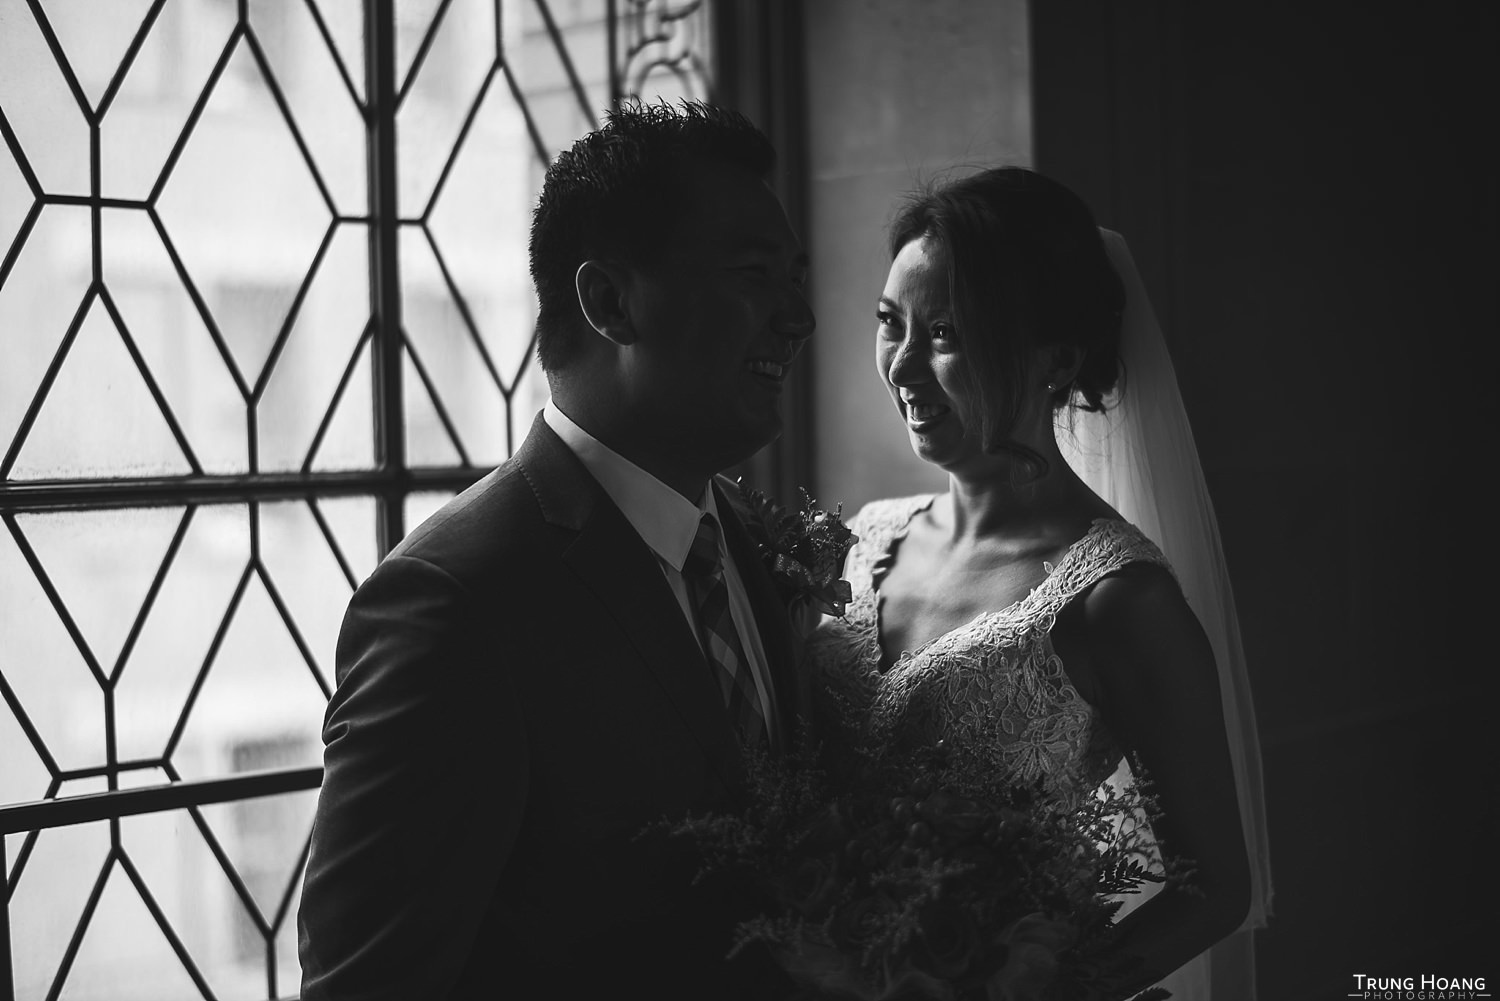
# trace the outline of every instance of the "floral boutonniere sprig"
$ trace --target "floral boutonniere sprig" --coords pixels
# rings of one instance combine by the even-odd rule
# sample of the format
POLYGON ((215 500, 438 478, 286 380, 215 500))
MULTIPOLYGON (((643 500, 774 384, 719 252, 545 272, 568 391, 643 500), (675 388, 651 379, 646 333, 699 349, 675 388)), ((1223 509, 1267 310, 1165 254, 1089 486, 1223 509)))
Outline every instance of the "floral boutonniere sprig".
POLYGON ((842 616, 852 596, 851 586, 842 576, 845 558, 858 537, 841 520, 841 504, 832 511, 818 509, 806 489, 799 489, 800 511, 790 511, 756 490, 749 488, 741 478, 737 483, 742 499, 752 518, 751 528, 771 575, 795 595, 805 597, 812 607, 825 614, 842 616))

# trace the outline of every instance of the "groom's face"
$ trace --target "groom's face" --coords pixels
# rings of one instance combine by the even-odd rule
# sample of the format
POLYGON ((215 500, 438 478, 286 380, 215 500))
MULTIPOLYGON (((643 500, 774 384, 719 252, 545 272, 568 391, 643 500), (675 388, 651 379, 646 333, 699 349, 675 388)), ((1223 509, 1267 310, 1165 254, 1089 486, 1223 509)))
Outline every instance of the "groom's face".
POLYGON ((627 302, 638 340, 626 356, 624 378, 636 426, 654 450, 671 451, 683 462, 712 473, 741 460, 776 437, 782 429, 781 398, 787 373, 815 323, 805 292, 807 258, 776 197, 762 181, 743 169, 704 163, 681 180, 682 212, 660 252, 635 267, 627 302))

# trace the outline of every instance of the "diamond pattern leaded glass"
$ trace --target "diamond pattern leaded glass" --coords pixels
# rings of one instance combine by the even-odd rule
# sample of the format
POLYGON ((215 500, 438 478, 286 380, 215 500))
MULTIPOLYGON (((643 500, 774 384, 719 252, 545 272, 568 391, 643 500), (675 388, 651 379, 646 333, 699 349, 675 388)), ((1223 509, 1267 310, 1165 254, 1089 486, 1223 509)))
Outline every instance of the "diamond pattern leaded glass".
MULTIPOLYGON (((0 806, 319 764, 321 711, 334 685, 332 654, 344 605, 385 547, 513 449, 546 391, 532 358, 534 308, 524 252, 530 212, 546 162, 624 96, 707 97, 708 4, 612 0, 0 0, 0 456, 0 806)), ((315 792, 307 790, 5 835, 0 893, 11 949, 0 951, 0 980, 20 998, 276 998, 296 992, 295 914, 315 792)))

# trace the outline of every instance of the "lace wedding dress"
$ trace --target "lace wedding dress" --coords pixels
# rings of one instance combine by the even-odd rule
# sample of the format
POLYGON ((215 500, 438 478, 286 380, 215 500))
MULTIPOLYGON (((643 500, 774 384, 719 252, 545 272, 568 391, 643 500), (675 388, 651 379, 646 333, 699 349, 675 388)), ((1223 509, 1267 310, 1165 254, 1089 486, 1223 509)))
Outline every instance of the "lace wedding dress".
MULTIPOLYGON (((843 619, 826 618, 808 641, 807 661, 828 722, 857 729, 849 737, 872 739, 889 748, 929 746, 942 739, 952 755, 969 758, 1000 779, 1025 783, 1036 781, 1064 802, 1090 795, 1104 782, 1128 780, 1130 773, 1121 749, 1098 714, 1071 683, 1049 637, 1058 614, 1071 601, 1106 576, 1133 562, 1146 562, 1173 569, 1155 543, 1129 522, 1098 518, 1054 565, 1043 563, 1047 577, 1025 597, 1005 608, 983 614, 911 651, 903 651, 883 670, 879 633, 879 587, 913 518, 931 506, 936 494, 871 502, 849 524, 860 539, 848 555, 845 575, 854 591, 843 619)), ((1179 1001, 1207 1001, 1210 995, 1207 953, 1161 981, 1179 1001)), ((1154 887, 1126 902, 1125 913, 1153 895, 1154 887)))
MULTIPOLYGON (((929 747, 941 739, 954 757, 966 758, 999 780, 1040 784, 1065 803, 1091 794, 1104 782, 1129 777, 1122 751, 1101 718, 1070 681, 1049 636, 1060 610, 1104 577, 1136 561, 1171 567, 1157 546, 1133 525, 1119 520, 1097 519, 1054 565, 1043 563, 1047 577, 1023 598, 1003 609, 987 612, 913 650, 903 651, 883 670, 879 632, 879 587, 913 518, 931 506, 935 494, 872 502, 849 523, 859 539, 845 563, 853 594, 843 619, 826 618, 809 640, 806 657, 828 722, 857 730, 850 738, 875 741, 890 749, 929 747)), ((1209 996, 1206 959, 1201 957, 1162 982, 1182 1001, 1203 1001, 1209 996)))
POLYGON ((933 504, 934 494, 873 502, 862 509, 849 526, 860 538, 849 554, 845 574, 854 592, 843 619, 826 619, 809 641, 808 656, 820 692, 836 717, 887 748, 931 746, 941 739, 952 755, 969 760, 997 780, 1027 784, 1037 781, 1050 793, 1068 802, 1095 791, 1118 767, 1123 753, 1099 716, 1072 685, 1051 643, 1051 629, 1062 608, 1105 576, 1135 561, 1167 565, 1156 545, 1123 520, 1098 519, 1055 565, 1043 564, 1048 576, 1026 596, 1006 608, 986 613, 898 657, 883 670, 879 634, 879 586, 912 519, 933 504))

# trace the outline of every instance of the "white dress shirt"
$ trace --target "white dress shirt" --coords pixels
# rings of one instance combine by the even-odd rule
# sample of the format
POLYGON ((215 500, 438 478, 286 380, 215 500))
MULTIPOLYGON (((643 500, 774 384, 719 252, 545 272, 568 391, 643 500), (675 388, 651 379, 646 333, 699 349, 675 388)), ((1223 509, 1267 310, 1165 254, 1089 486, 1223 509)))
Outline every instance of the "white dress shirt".
MULTIPOLYGON (((688 583, 682 571, 704 513, 712 514, 722 527, 723 521, 717 510, 713 490, 706 486, 699 504, 692 503, 681 494, 597 440, 565 415, 550 398, 543 411, 544 421, 570 449, 602 487, 649 548, 654 553, 694 638, 698 639, 698 622, 688 583)), ((719 545, 731 615, 756 686, 762 713, 774 746, 779 724, 775 716, 772 684, 762 643, 749 600, 721 527, 719 545)))

